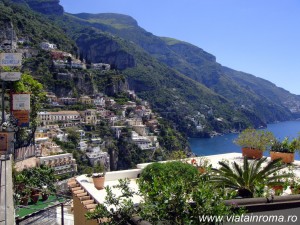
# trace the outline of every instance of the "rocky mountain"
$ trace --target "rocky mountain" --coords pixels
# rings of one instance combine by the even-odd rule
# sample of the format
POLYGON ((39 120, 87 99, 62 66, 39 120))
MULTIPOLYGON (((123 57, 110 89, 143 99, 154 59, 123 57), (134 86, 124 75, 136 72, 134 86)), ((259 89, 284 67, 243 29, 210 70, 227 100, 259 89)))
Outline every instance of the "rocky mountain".
MULTIPOLYGON (((261 127, 270 122, 294 119, 296 113, 300 112, 300 96, 294 95, 276 86, 270 82, 254 76, 225 67, 216 62, 216 57, 206 52, 197 46, 171 38, 158 37, 138 26, 138 22, 129 16, 109 13, 99 14, 73 14, 63 13, 59 9, 57 14, 50 13, 59 8, 58 0, 23 0, 23 5, 48 16, 31 14, 40 21, 44 20, 42 27, 45 32, 45 39, 53 41, 62 49, 67 47, 77 54, 79 59, 84 60, 88 63, 109 63, 130 89, 134 89, 140 97, 149 101, 154 110, 173 123, 176 128, 190 136, 207 136, 214 132, 224 133, 239 130, 248 126, 261 127), (56 40, 50 33, 58 32, 64 39, 56 40), (72 43, 73 40, 77 46, 64 45, 64 43, 72 43), (51 27, 52 32, 47 31, 47 26, 51 27)), ((60 81, 53 71, 48 70, 47 76, 39 76, 52 91, 60 92, 60 88, 70 87, 70 94, 85 92, 82 88, 73 88, 77 86, 76 81, 60 81)), ((19 35, 30 35, 24 27, 24 23, 34 25, 33 18, 28 18, 20 13, 23 19, 21 24, 14 18, 9 18, 17 28, 19 35)), ((91 71, 83 71, 83 80, 87 79, 91 87, 98 89, 105 88, 99 86, 101 82, 95 82, 100 74, 94 74, 89 81, 91 71)), ((6 0, 1 0, 0 2, 8 4, 6 0)), ((41 31, 35 33, 43 35, 41 31)), ((123 86, 119 82, 118 86, 123 86)))
POLYGON ((83 13, 74 15, 65 15, 79 18, 78 23, 117 35, 136 44, 159 61, 200 83, 234 103, 237 107, 241 107, 258 113, 259 118, 263 121, 267 123, 278 120, 286 120, 292 117, 291 112, 300 111, 299 105, 300 97, 287 92, 286 90, 277 87, 270 82, 252 75, 230 69, 223 66, 216 62, 216 57, 206 52, 202 49, 194 45, 171 38, 162 37, 158 37, 146 31, 140 27, 134 19, 128 16, 108 13, 104 14, 90 14, 83 13), (297 110, 293 107, 298 104, 297 110))
POLYGON ((39 12, 43 14, 50 15, 63 15, 64 11, 63 7, 59 4, 60 2, 60 0, 13 0, 13 2, 20 3, 26 5, 33 10, 39 12))

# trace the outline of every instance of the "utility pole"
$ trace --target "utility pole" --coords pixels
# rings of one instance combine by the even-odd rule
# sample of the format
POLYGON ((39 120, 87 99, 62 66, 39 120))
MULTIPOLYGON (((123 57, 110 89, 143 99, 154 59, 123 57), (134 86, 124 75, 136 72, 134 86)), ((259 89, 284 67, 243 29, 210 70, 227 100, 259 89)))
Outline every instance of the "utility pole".
POLYGON ((2 81, 2 119, 1 126, 5 121, 5 81, 2 81))
POLYGON ((61 225, 64 225, 64 203, 61 203, 61 225))

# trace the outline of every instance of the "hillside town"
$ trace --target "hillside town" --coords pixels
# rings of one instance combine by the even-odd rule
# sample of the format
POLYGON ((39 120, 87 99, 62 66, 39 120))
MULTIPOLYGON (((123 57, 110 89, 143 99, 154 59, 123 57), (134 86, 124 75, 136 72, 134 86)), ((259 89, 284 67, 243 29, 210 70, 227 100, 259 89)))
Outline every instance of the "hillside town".
POLYGON ((55 225, 106 225, 209 224, 242 224, 245 218, 249 218, 250 224, 261 224, 261 217, 266 222, 296 222, 300 215, 300 133, 295 137, 286 136, 282 140, 266 128, 271 122, 286 121, 300 117, 300 96, 292 94, 261 78, 225 67, 218 62, 216 57, 194 45, 176 39, 156 36, 142 28, 129 16, 115 13, 77 14, 66 13, 58 0, 14 0, 0 1, 0 190, 0 225, 50 224, 55 225), (231 144, 238 146, 239 152, 232 148, 231 144), (199 143, 199 139, 209 141, 199 143), (225 149, 227 143, 230 149, 225 149))
MULTIPOLYGON (((109 154, 102 149, 105 149, 105 141, 95 132, 87 132, 84 128, 91 126, 95 126, 99 125, 101 121, 106 121, 113 131, 116 139, 118 139, 123 135, 122 128, 131 128, 131 133, 130 137, 126 137, 127 141, 135 144, 141 149, 147 151, 154 151, 160 146, 156 136, 159 135, 158 120, 146 101, 141 101, 140 106, 135 102, 137 98, 133 91, 128 91, 128 96, 131 100, 121 105, 115 102, 113 98, 108 97, 101 94, 91 97, 87 96, 83 96, 78 99, 64 97, 58 98, 52 93, 47 94, 49 103, 59 109, 58 111, 43 111, 38 113, 38 117, 41 124, 35 135, 35 139, 37 154, 42 157, 44 161, 48 158, 54 159, 56 154, 60 154, 64 151, 54 143, 53 139, 57 139, 62 142, 68 142, 68 134, 65 128, 75 128, 79 134, 80 140, 77 147, 78 151, 84 152, 89 160, 90 164, 93 165, 97 162, 105 165, 107 171, 109 171, 109 154), (79 103, 85 105, 93 106, 93 109, 87 109, 83 111, 77 111, 63 110, 64 106, 68 106, 79 103)), ((57 155, 57 159, 61 156, 57 155)))
MULTIPOLYGON (((39 165, 47 165, 55 168, 56 174, 75 174, 77 170, 77 165, 75 160, 70 153, 66 153, 54 140, 62 142, 69 142, 68 137, 67 128, 74 128, 79 134, 80 140, 76 149, 84 153, 88 160, 90 165, 93 166, 98 163, 104 165, 106 171, 110 171, 110 163, 109 154, 105 151, 106 143, 99 136, 96 131, 86 132, 88 126, 94 127, 105 121, 115 134, 115 140, 123 136, 122 129, 129 128, 131 133, 125 140, 136 145, 142 150, 154 152, 160 146, 157 137, 159 133, 159 125, 156 116, 152 111, 148 102, 138 98, 133 90, 127 90, 125 94, 128 101, 118 104, 113 97, 109 97, 101 93, 97 93, 91 96, 84 95, 77 98, 66 96, 56 96, 55 93, 47 92, 46 97, 45 110, 38 112, 38 119, 40 126, 36 129, 35 136, 35 154, 31 154, 23 155, 23 160, 16 164, 17 168, 20 163, 22 165, 20 169, 28 168, 39 165), (73 105, 80 105, 87 109, 82 111, 72 110, 65 110, 64 108, 75 106, 73 105), (29 157, 35 155, 35 161, 29 157)), ((40 50, 36 48, 30 48, 26 47, 30 41, 25 38, 19 38, 15 37, 12 41, 8 40, 3 40, 0 46, 2 50, 13 50, 22 54, 24 59, 35 57, 39 51, 46 51, 50 53, 53 65, 57 69, 62 68, 76 70, 87 69, 86 63, 75 58, 70 53, 58 50, 55 44, 48 42, 42 42, 39 46, 40 50)), ((101 63, 94 63, 88 66, 92 69, 103 71, 108 71, 112 68, 109 64, 101 63)), ((73 74, 69 73, 58 73, 57 75, 59 80, 67 80, 72 78, 73 74)), ((22 153, 19 153, 18 160, 22 159, 22 153)), ((19 150, 21 152, 25 150, 19 150)))

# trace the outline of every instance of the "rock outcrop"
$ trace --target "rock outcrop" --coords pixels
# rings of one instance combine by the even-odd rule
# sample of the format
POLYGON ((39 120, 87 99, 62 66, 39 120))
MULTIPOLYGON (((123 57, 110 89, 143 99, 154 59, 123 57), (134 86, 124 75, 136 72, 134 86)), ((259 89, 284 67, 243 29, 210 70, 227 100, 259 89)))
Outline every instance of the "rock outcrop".
POLYGON ((19 3, 27 3, 28 6, 33 10, 40 13, 48 15, 63 15, 64 11, 63 7, 59 4, 60 2, 60 0, 13 0, 14 2, 19 3))

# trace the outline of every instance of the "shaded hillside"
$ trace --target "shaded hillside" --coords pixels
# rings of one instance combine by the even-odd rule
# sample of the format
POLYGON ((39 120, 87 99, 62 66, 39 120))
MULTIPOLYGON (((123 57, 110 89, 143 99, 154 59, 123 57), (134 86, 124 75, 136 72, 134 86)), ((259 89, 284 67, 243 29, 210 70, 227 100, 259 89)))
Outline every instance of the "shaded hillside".
POLYGON ((43 14, 50 15, 61 15, 65 12, 64 11, 63 7, 59 4, 60 2, 60 0, 11 0, 14 2, 23 4, 27 6, 33 10, 39 12, 43 14))
POLYGON ((249 84, 246 88, 242 81, 247 82, 248 77, 246 75, 233 70, 226 69, 216 62, 216 57, 195 46, 185 42, 170 38, 163 38, 157 37, 146 31, 138 26, 136 21, 129 16, 114 14, 89 14, 83 13, 74 15, 66 15, 71 18, 75 19, 79 24, 99 29, 103 31, 112 33, 133 42, 142 48, 155 58, 185 75, 203 84, 215 92, 221 95, 234 103, 238 107, 245 107, 253 112, 265 122, 270 122, 278 120, 287 120, 293 118, 291 111, 291 107, 296 104, 290 100, 300 103, 300 97, 290 94, 286 94, 284 90, 276 87, 271 83, 265 85, 263 79, 252 76, 253 86, 249 84), (276 97, 270 97, 272 95, 276 97))
MULTIPOLYGON (((201 84, 196 82, 174 70, 161 63, 133 43, 112 35, 88 28, 83 28, 82 30, 72 31, 72 36, 80 48, 82 56, 87 58, 93 62, 103 62, 112 64, 117 69, 121 70, 127 79, 130 89, 134 89, 140 97, 149 101, 154 109, 166 118, 174 122, 178 129, 190 135, 207 135, 213 130, 220 132, 230 132, 231 129, 240 127, 244 127, 254 122, 246 118, 246 116, 238 110, 232 111, 233 106, 229 101, 213 92, 201 84), (196 125, 201 125, 204 129, 200 132, 196 130, 196 125), (219 120, 215 119, 223 118, 219 120), (237 123, 235 128, 235 122, 237 123)), ((260 126, 264 124, 259 119, 255 125, 260 126)))
MULTIPOLYGON (((23 0, 24 4, 1 10, 9 15, 17 12, 17 18, 12 18, 14 24, 18 30, 18 35, 29 36, 35 46, 44 39, 48 40, 58 45, 59 49, 71 52, 80 59, 88 63, 97 63, 101 62, 110 64, 117 74, 130 89, 134 89, 140 97, 149 101, 154 109, 174 124, 177 129, 184 132, 190 136, 208 136, 214 132, 226 133, 239 130, 248 126, 261 127, 272 121, 293 119, 293 115, 289 107, 300 102, 298 97, 278 88, 271 83, 247 74, 232 70, 217 63, 214 56, 195 46, 175 39, 158 37, 142 29, 134 19, 126 15, 112 14, 90 14, 84 13, 75 15, 58 13, 53 15, 52 10, 58 7, 58 0, 23 0), (28 6, 48 16, 43 18, 41 14, 29 13, 28 6), (28 15, 23 15, 16 10, 23 10, 28 15), (46 4, 49 9, 45 12, 46 4), (72 39, 76 44, 67 38, 72 39)), ((71 80, 61 80, 58 74, 66 72, 52 69, 49 57, 43 63, 37 62, 28 62, 27 66, 35 71, 35 75, 45 83, 49 90, 53 90, 60 95, 77 96, 81 94, 91 94, 97 91, 106 90, 105 84, 102 86, 101 74, 95 74, 90 70, 83 70, 79 73, 69 70, 71 80), (44 75, 40 73, 43 67, 47 71, 44 75)), ((4 20, 12 20, 7 16, 2 16, 4 20)))
MULTIPOLYGON (((17 37, 25 39, 27 44, 32 47, 38 47, 41 42, 46 40, 53 43, 57 44, 58 48, 62 50, 68 51, 72 53, 77 53, 77 48, 74 42, 69 38, 66 35, 61 29, 46 18, 45 17, 34 12, 24 5, 20 4, 14 4, 7 0, 0 0, 0 25, 5 27, 5 24, 11 24, 12 22, 17 37)), ((9 39, 11 37, 5 37, 9 39)))

